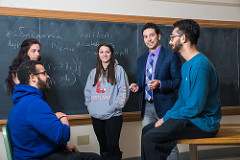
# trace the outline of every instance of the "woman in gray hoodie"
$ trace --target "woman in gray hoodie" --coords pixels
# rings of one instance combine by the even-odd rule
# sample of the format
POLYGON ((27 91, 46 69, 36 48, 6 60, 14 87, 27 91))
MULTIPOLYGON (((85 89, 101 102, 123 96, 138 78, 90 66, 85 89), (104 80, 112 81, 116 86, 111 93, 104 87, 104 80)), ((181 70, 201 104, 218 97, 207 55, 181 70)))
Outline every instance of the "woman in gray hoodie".
POLYGON ((98 53, 96 61, 96 67, 90 73, 88 77, 86 85, 84 91, 85 99, 85 103, 92 118, 92 122, 95 133, 99 142, 100 148, 100 154, 104 160, 119 160, 123 157, 119 147, 119 139, 122 126, 122 109, 126 103, 128 99, 129 95, 129 84, 126 72, 124 70, 118 63, 114 58, 114 53, 113 48, 109 43, 104 43, 98 46, 98 53))

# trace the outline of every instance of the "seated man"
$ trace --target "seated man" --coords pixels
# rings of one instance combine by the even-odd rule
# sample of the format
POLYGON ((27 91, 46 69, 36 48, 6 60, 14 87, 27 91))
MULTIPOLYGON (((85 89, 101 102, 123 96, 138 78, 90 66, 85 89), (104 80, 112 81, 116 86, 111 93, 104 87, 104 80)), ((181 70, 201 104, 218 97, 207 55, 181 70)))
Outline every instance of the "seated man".
POLYGON ((18 78, 21 84, 17 85, 16 83, 14 92, 12 96, 12 100, 14 104, 11 111, 7 122, 9 130, 12 146, 14 160, 40 159, 63 160, 84 160, 101 160, 100 156, 94 153, 86 153, 78 152, 77 148, 71 144, 67 144, 70 138, 70 129, 68 119, 64 113, 58 112, 55 115, 49 105, 45 102, 44 93, 50 89, 49 84, 49 79, 50 79, 41 63, 36 61, 28 61, 22 64, 21 64, 17 72, 18 78))
POLYGON ((222 117, 219 92, 219 82, 217 74, 213 65, 203 54, 198 51, 196 47, 198 39, 200 35, 200 28, 196 21, 190 20, 182 20, 174 23, 174 29, 170 38, 170 44, 174 53, 180 53, 181 55, 186 61, 182 66, 181 73, 182 79, 179 91, 179 97, 172 109, 168 111, 162 119, 143 128, 142 135, 142 159, 147 160, 165 160, 175 145, 177 140, 182 139, 192 139, 212 137, 215 136, 220 128, 220 121, 222 117))

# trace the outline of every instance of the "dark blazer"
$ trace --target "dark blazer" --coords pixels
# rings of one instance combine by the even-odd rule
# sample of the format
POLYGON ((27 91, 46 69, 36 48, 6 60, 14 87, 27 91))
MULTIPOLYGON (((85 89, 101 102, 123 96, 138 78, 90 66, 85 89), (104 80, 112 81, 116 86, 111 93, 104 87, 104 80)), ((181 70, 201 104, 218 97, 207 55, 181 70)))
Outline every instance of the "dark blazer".
MULTIPOLYGON (((177 98, 175 90, 179 88, 181 80, 181 64, 180 59, 178 55, 174 55, 170 50, 166 49, 162 46, 160 51, 156 65, 154 79, 157 79, 161 81, 161 86, 160 90, 159 87, 153 90, 153 99, 154 105, 156 109, 156 112, 159 118, 162 118, 168 110, 172 108, 177 98)), ((139 87, 139 92, 137 93, 142 92, 141 103, 140 102, 141 108, 141 117, 143 118, 145 110, 145 72, 148 55, 148 53, 145 54, 138 58, 137 65, 137 84, 139 87)))

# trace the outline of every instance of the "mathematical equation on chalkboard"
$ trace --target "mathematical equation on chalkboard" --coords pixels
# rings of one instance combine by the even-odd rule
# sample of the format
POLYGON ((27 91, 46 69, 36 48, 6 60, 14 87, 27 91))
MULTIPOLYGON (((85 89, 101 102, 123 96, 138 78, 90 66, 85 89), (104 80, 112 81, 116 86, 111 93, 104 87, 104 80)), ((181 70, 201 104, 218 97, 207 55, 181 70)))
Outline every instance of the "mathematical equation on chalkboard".
MULTIPOLYGON (((54 31, 56 32, 50 33, 44 33, 40 34, 33 31, 24 26, 20 26, 19 28, 13 31, 7 31, 6 36, 8 40, 8 42, 7 46, 13 48, 14 50, 18 50, 19 49, 22 42, 14 41, 11 39, 22 38, 26 38, 24 39, 31 38, 35 38, 41 40, 39 41, 46 39, 55 39, 59 41, 67 41, 69 40, 63 38, 59 30, 54 31)), ((71 46, 63 45, 57 42, 51 42, 51 48, 56 50, 60 52, 74 52, 78 49, 75 48, 82 47, 97 47, 100 45, 100 41, 96 41, 88 40, 89 41, 84 40, 83 41, 79 41, 72 44, 71 46)), ((100 38, 105 39, 109 39, 110 37, 114 38, 110 33, 90 32, 86 33, 84 33, 80 34, 79 38, 81 39, 100 38)), ((122 50, 117 50, 116 49, 115 54, 120 56, 127 55, 128 55, 128 48, 126 47, 122 50)), ((88 49, 87 54, 97 54, 97 51, 89 50, 88 49)), ((110 43, 115 49, 115 45, 109 41, 108 43, 110 43)))
POLYGON ((74 85, 77 79, 77 76, 81 77, 81 61, 76 59, 71 58, 73 59, 66 61, 63 60, 55 64, 52 62, 45 60, 44 59, 43 65, 47 71, 53 72, 56 74, 51 75, 50 83, 51 85, 66 86, 70 86, 74 85))
MULTIPOLYGON (((41 49, 42 63, 50 76, 51 90, 47 96, 48 100, 52 105, 56 111, 61 111, 67 114, 87 114, 88 112, 84 103, 84 89, 88 75, 95 65, 97 54, 97 47, 104 42, 108 42, 114 47, 115 57, 119 63, 125 70, 131 83, 137 81, 137 58, 143 54, 148 53, 148 49, 144 43, 141 30, 144 24, 137 23, 107 22, 69 19, 59 19, 32 17, 8 16, 0 16, 0 73, 0 83, 3 87, 0 87, 0 100, 1 104, 0 111, 0 118, 7 118, 12 105, 11 98, 6 91, 5 80, 8 74, 8 69, 17 54, 22 42, 28 38, 36 38, 41 44, 41 49)), ((221 106, 239 106, 240 102, 239 59, 240 55, 239 51, 240 41, 239 42, 240 32, 240 28, 229 28, 201 27, 201 34, 199 39, 197 48, 210 59, 217 70, 220 82, 221 106)), ((160 44, 164 47, 170 49, 169 40, 169 36, 173 30, 172 26, 164 25, 158 25, 161 31, 161 37, 160 44)), ((130 97, 125 107, 125 111, 136 111, 140 110, 138 106, 138 95, 130 94, 130 97)))
POLYGON ((20 47, 22 42, 18 40, 21 39, 34 38, 39 40, 41 44, 41 52, 43 59, 42 63, 46 70, 51 74, 51 78, 50 82, 52 86, 68 87, 74 85, 77 81, 78 78, 81 79, 82 73, 82 64, 89 62, 86 56, 97 56, 97 48, 101 43, 106 41, 112 45, 115 50, 114 52, 116 56, 122 57, 123 56, 127 56, 129 53, 129 47, 124 47, 120 48, 110 40, 115 38, 114 35, 108 32, 92 31, 85 33, 79 33, 79 39, 75 39, 68 43, 69 39, 65 38, 61 31, 57 29, 53 32, 42 32, 40 33, 31 29, 26 26, 20 26, 13 30, 8 30, 5 35, 7 44, 8 47, 15 51, 16 55, 20 47), (48 48, 45 47, 46 43, 47 43, 48 48), (64 57, 67 56, 67 58, 64 57))

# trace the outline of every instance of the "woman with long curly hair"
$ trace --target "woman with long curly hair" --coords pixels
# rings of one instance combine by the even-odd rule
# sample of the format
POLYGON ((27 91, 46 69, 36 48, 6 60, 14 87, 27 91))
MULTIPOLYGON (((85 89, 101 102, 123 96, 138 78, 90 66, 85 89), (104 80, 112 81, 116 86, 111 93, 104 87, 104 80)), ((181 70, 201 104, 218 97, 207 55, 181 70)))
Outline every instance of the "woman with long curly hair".
POLYGON ((21 45, 18 54, 12 62, 11 66, 9 66, 9 71, 8 76, 6 80, 8 94, 12 94, 14 90, 14 84, 19 84, 19 81, 17 77, 17 70, 20 65, 21 64, 26 61, 31 60, 41 61, 40 50, 41 46, 38 40, 37 40, 33 38, 29 38, 29 39, 24 40, 21 45))

